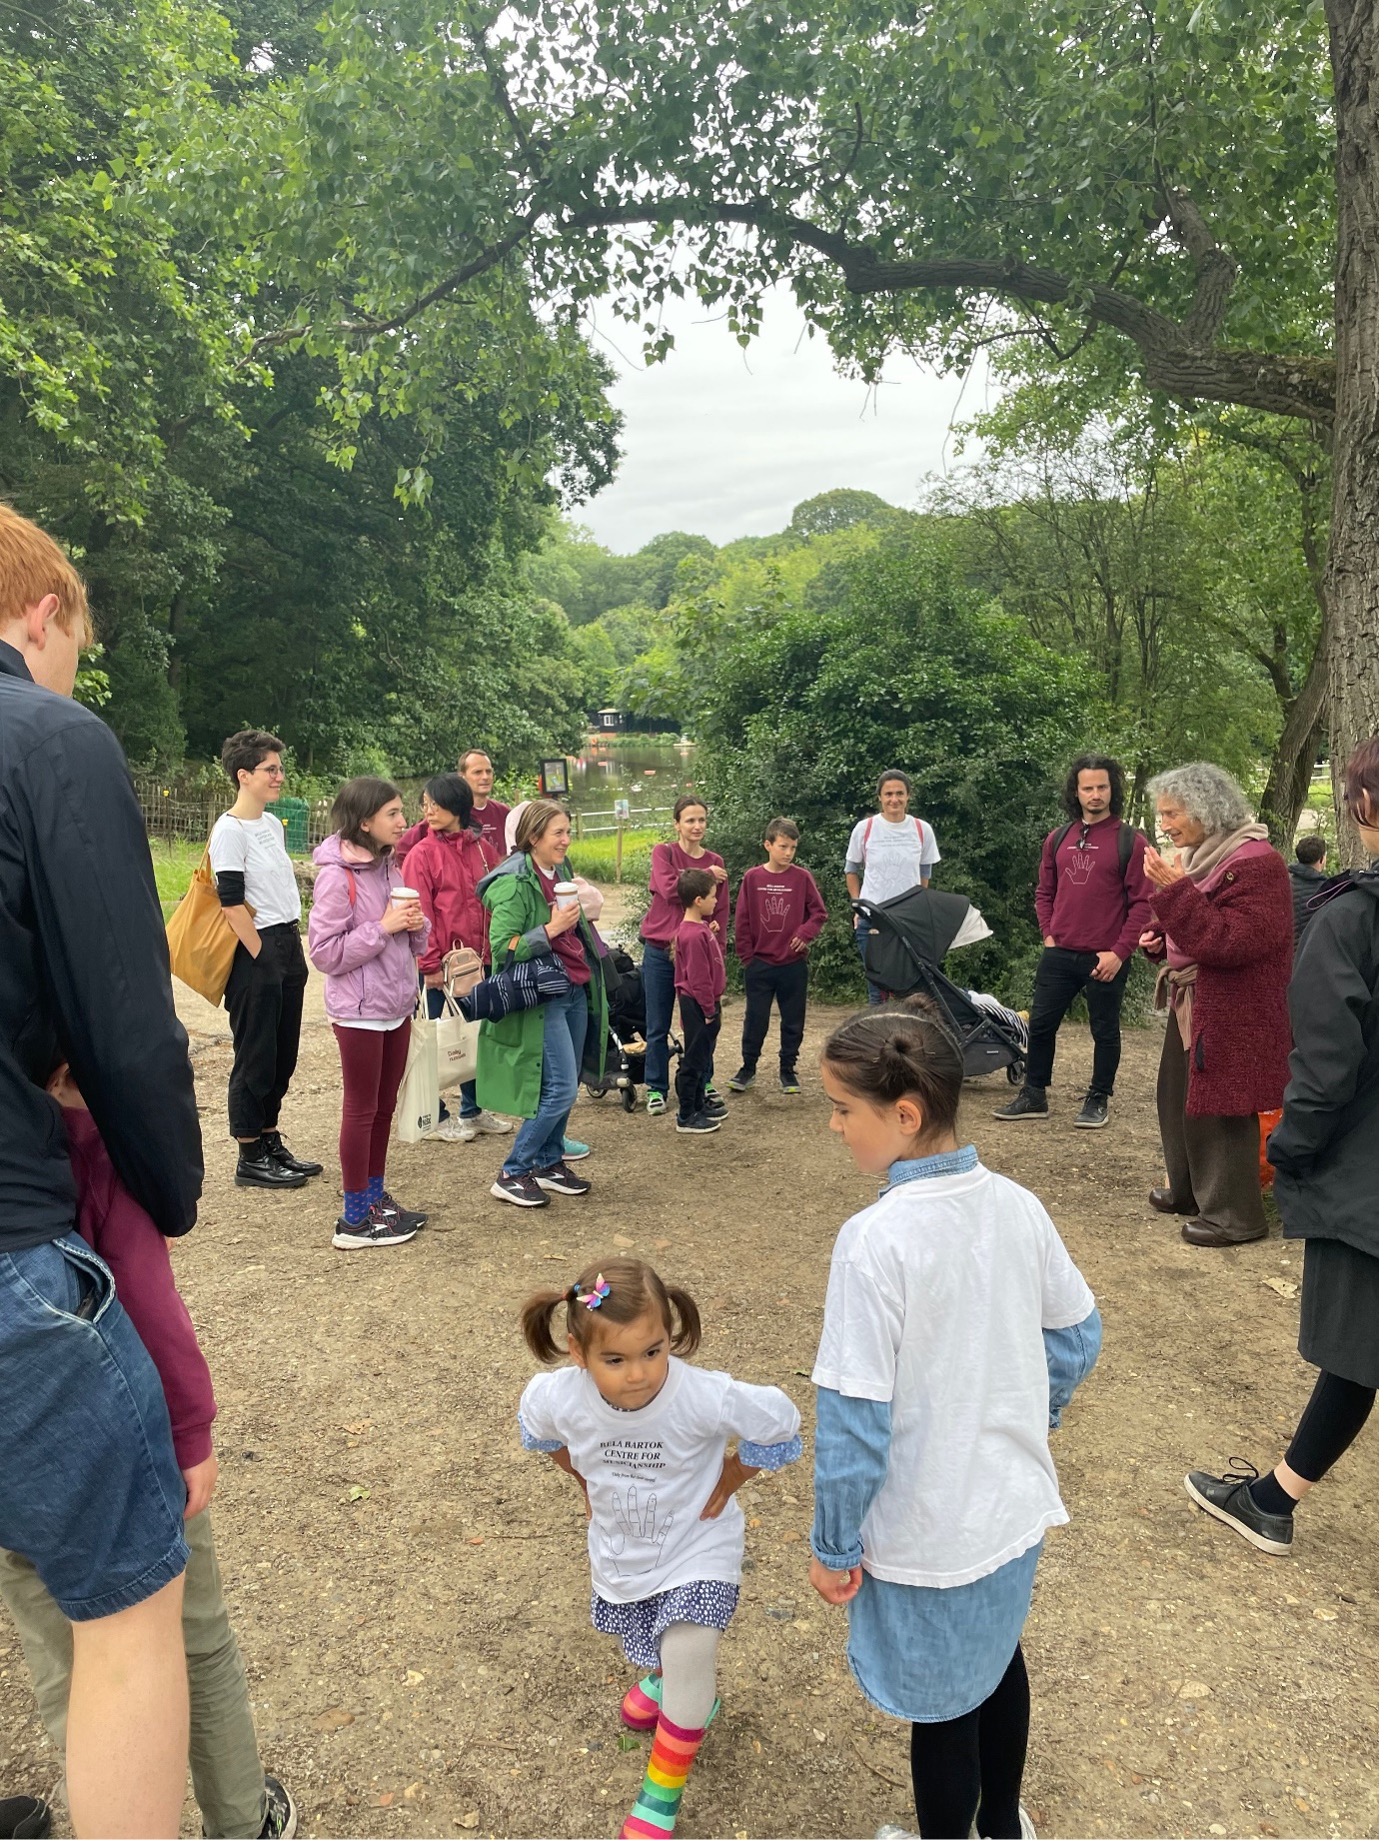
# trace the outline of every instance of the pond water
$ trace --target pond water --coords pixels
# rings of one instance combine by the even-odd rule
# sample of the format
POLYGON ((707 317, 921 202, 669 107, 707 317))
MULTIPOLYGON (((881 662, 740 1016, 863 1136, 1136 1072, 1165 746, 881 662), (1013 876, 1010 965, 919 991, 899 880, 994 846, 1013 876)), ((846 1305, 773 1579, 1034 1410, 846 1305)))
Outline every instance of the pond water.
POLYGON ((583 832, 593 836, 603 829, 614 830, 613 810, 616 799, 628 799, 631 811, 630 824, 636 830, 668 823, 674 799, 696 787, 696 745, 652 740, 611 745, 592 738, 585 753, 569 760, 571 810, 581 816, 583 832))

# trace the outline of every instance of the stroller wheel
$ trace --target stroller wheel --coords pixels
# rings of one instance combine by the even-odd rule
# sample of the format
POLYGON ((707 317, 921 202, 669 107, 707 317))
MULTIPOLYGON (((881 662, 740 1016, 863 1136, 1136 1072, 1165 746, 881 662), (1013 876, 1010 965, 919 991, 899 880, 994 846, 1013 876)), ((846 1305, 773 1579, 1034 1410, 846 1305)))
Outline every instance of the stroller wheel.
POLYGON ((586 1091, 593 1100, 600 1100, 604 1098, 608 1090, 604 1084, 598 1084, 586 1083, 586 1091))
POLYGON ((620 1091, 621 1104, 626 1113, 631 1113, 635 1110, 636 1102, 636 1095, 634 1087, 630 1084, 623 1087, 620 1091))
POLYGON ((1007 1079, 1010 1085, 1017 1086, 1022 1085, 1025 1079, 1027 1066, 1025 1058, 1021 1057, 1009 1064, 1006 1070, 1007 1079))

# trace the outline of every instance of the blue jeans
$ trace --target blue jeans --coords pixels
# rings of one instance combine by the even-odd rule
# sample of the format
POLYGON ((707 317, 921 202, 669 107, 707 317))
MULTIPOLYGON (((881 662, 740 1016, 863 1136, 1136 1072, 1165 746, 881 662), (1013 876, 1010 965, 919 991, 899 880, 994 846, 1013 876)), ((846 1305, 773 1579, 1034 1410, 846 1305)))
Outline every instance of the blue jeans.
MULTIPOLYGON (((864 965, 869 932, 869 925, 864 919, 857 919, 854 931, 858 949, 864 965)), ((869 1004, 876 1005, 883 1003, 886 989, 875 984, 866 976, 867 990, 869 1004)))
POLYGON ((187 1494, 173 1451, 167 1406, 156 1369, 117 1298, 109 1269, 74 1232, 54 1241, 0 1257, 0 1547, 27 1555, 60 1610, 74 1622, 104 1617, 137 1605, 183 1573, 188 1559, 182 1519, 187 1494))
MULTIPOLYGON (((648 1089, 666 1095, 669 1091, 669 1059, 668 1037, 675 1011, 675 989, 672 957, 667 947, 645 942, 641 971, 645 1013, 645 1082, 648 1089)), ((709 1084, 714 1076, 714 1060, 707 1066, 706 1077, 709 1084)))
POLYGON ((538 1111, 519 1130, 510 1155, 503 1164, 503 1175, 516 1176, 551 1167, 563 1158, 563 1140, 570 1111, 576 1099, 588 1024, 587 986, 574 986, 565 996, 549 1000, 543 1007, 544 1034, 538 1111))
MULTIPOLYGON (((460 1118, 465 1119, 475 1118, 481 1111, 476 1095, 476 1086, 474 1081, 460 1083, 460 1118)), ((428 1017, 433 1020, 443 1015, 444 997, 440 988, 429 988, 424 985, 428 1017)), ((439 1098, 438 1124, 449 1117, 449 1111, 445 1099, 439 1098)))

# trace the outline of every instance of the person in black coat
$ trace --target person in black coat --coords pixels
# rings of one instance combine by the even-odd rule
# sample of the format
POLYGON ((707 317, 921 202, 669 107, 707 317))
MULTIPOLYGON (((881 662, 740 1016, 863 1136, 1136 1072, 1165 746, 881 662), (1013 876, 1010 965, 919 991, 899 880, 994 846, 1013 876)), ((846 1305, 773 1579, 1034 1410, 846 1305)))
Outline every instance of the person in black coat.
POLYGON ((1288 864, 1293 906, 1295 945, 1300 941, 1311 905, 1330 879, 1322 868, 1327 850, 1326 839, 1314 834, 1300 838, 1295 845, 1295 861, 1288 864))
MULTIPOLYGON (((1321 1371, 1285 1457, 1266 1476, 1240 1470, 1218 1478, 1195 1470, 1184 1481, 1192 1499, 1265 1553, 1286 1553, 1291 1545, 1295 1506, 1353 1443, 1370 1415, 1378 1385, 1378 863, 1328 882, 1310 904, 1310 923, 1302 937, 1289 993, 1294 1043, 1281 1121, 1267 1147, 1285 1237, 1306 1240, 1298 1353, 1321 1371)), ((1378 738, 1354 751, 1346 771, 1346 801, 1372 859, 1379 855, 1378 738)))

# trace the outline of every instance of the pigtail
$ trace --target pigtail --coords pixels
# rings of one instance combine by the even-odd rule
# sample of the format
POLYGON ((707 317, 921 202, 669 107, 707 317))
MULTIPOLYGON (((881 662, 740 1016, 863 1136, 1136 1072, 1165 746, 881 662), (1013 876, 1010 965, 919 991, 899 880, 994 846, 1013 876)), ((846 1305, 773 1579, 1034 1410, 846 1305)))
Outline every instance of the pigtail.
POLYGON ((676 1326, 671 1332, 670 1348, 672 1353, 680 1357, 689 1358, 694 1355, 701 1343, 702 1329, 699 1311, 695 1301, 685 1289, 677 1286, 665 1286, 664 1291, 669 1305, 676 1314, 676 1326))
POLYGON ((571 1290, 560 1291, 550 1289, 533 1294, 526 1302, 520 1311, 520 1325, 525 1342, 538 1362, 549 1363, 559 1361, 566 1352, 565 1346, 560 1347, 554 1337, 551 1322, 554 1311, 570 1302, 571 1290))

